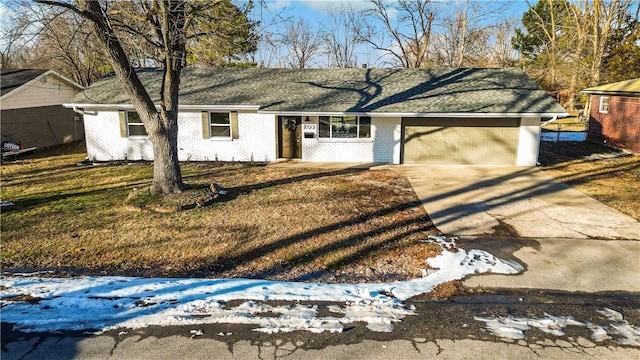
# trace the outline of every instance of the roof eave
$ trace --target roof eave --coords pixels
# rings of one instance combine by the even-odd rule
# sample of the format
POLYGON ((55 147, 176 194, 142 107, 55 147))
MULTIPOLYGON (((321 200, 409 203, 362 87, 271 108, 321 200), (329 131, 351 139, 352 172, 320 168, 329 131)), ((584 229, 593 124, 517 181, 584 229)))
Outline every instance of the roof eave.
POLYGON ((387 117, 418 117, 431 118, 444 117, 467 118, 503 118, 526 117, 566 117, 570 115, 566 112, 554 112, 532 113, 479 113, 457 112, 430 113, 412 112, 320 112, 290 111, 270 111, 257 111, 263 114, 270 114, 288 116, 334 116, 349 115, 364 116, 387 117))
MULTIPOLYGON (((209 111, 221 110, 234 111, 258 111, 260 107, 259 105, 178 105, 178 110, 186 110, 209 111)), ((67 108, 81 108, 87 110, 133 110, 136 108, 131 104, 102 104, 80 103, 64 103, 63 106, 67 108)), ((157 109, 160 109, 160 105, 155 105, 157 109)))
POLYGON ((15 88, 1 96, 0 95, 0 100, 4 100, 12 95, 16 93, 16 91, 23 88, 23 87, 31 85, 42 78, 49 75, 53 75, 59 78, 63 81, 74 87, 75 87, 79 90, 85 89, 83 86, 64 76, 58 73, 53 70, 47 70, 47 71, 39 75, 19 86, 15 88))
POLYGON ((616 95, 621 96, 640 97, 640 92, 626 91, 603 90, 594 90, 584 89, 579 92, 591 95, 616 95))
MULTIPOLYGON (((220 110, 233 111, 255 111, 261 114, 268 114, 288 116, 338 116, 349 115, 364 116, 387 117, 422 117, 426 118, 445 117, 468 118, 503 118, 526 117, 566 117, 570 115, 566 112, 518 113, 479 113, 457 112, 430 113, 414 112, 351 112, 329 111, 290 111, 260 110, 260 105, 179 105, 179 110, 210 111, 220 110)), ((99 104, 77 103, 66 103, 62 106, 69 108, 81 108, 85 110, 135 110, 134 106, 130 104, 99 104)), ((161 108, 157 104, 156 108, 161 108)))

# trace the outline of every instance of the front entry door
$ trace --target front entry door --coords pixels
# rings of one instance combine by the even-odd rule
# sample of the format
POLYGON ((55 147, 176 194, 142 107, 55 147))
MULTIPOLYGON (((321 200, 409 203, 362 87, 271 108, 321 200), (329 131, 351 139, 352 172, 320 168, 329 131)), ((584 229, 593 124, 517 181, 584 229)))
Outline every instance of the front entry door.
POLYGON ((279 143, 278 156, 281 158, 301 158, 301 154, 302 150, 301 145, 301 117, 297 116, 278 116, 278 145, 279 143))

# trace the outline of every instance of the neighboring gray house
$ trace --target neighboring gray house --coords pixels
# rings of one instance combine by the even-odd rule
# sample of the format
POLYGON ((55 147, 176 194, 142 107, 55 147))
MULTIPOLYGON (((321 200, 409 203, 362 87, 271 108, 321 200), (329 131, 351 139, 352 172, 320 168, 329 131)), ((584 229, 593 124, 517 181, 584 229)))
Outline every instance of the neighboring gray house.
POLYGON ((47 147, 83 139, 85 135, 81 117, 72 110, 61 105, 76 95, 83 87, 52 70, 40 69, 20 69, 18 70, 1 70, 0 75, 1 92, 0 101, 0 121, 2 142, 9 141, 15 143, 21 143, 25 148, 34 147, 47 147))
MULTIPOLYGON (((392 69, 221 69, 185 68, 181 78, 178 143, 180 160, 209 161, 216 159, 223 161, 272 161, 282 158, 310 161, 335 161, 444 164, 486 164, 532 166, 537 164, 541 119, 567 115, 565 110, 519 69, 451 69, 443 70, 392 69)), ((152 148, 144 128, 117 79, 112 76, 100 80, 64 105, 84 111, 88 158, 95 161, 153 159, 152 148)), ((160 90, 161 69, 139 70, 140 78, 156 101, 160 90)))

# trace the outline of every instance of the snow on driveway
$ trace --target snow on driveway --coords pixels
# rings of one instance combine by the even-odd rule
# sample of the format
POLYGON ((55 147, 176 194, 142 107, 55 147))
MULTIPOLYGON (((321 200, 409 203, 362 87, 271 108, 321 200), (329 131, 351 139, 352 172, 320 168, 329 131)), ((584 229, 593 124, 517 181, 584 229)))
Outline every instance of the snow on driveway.
POLYGON ((430 268, 422 278, 409 281, 386 283, 340 284, 287 282, 252 279, 184 279, 115 277, 48 278, 28 276, 0 277, 0 303, 2 307, 2 321, 16 324, 14 329, 27 332, 48 332, 60 330, 82 330, 99 332, 117 328, 139 328, 155 325, 192 325, 218 323, 256 324, 255 331, 274 333, 301 330, 316 332, 341 332, 345 324, 363 321, 371 331, 393 331, 393 324, 408 315, 414 315, 414 309, 403 304, 404 299, 432 291, 437 285, 472 274, 485 273, 515 274, 524 270, 520 264, 497 258, 488 252, 474 249, 468 250, 456 248, 455 239, 431 236, 425 241, 440 244, 443 253, 434 258, 426 260, 430 268), (290 305, 272 306, 265 302, 273 300, 284 300, 309 303, 321 301, 342 304, 328 306, 327 311, 336 316, 318 316, 319 309, 317 304, 294 303, 290 305), (235 306, 229 306, 228 302, 234 300, 245 301, 235 306))

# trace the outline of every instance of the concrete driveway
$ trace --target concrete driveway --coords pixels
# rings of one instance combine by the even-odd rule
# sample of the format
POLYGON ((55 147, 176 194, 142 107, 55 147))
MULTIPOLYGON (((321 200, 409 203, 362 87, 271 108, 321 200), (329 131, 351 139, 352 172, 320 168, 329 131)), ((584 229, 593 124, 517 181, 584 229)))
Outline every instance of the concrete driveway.
POLYGON ((459 236, 539 238, 606 239, 640 239, 640 222, 609 207, 558 181, 535 168, 463 166, 414 166, 404 165, 393 168, 407 177, 435 225, 442 233, 459 236))
POLYGON ((407 177, 433 222, 442 233, 462 237, 466 246, 483 249, 502 257, 510 258, 526 266, 526 271, 516 276, 496 275, 475 276, 464 280, 464 285, 473 288, 529 288, 589 292, 612 291, 640 292, 640 222, 613 209, 554 179, 535 168, 452 166, 397 166, 396 170, 407 177))

